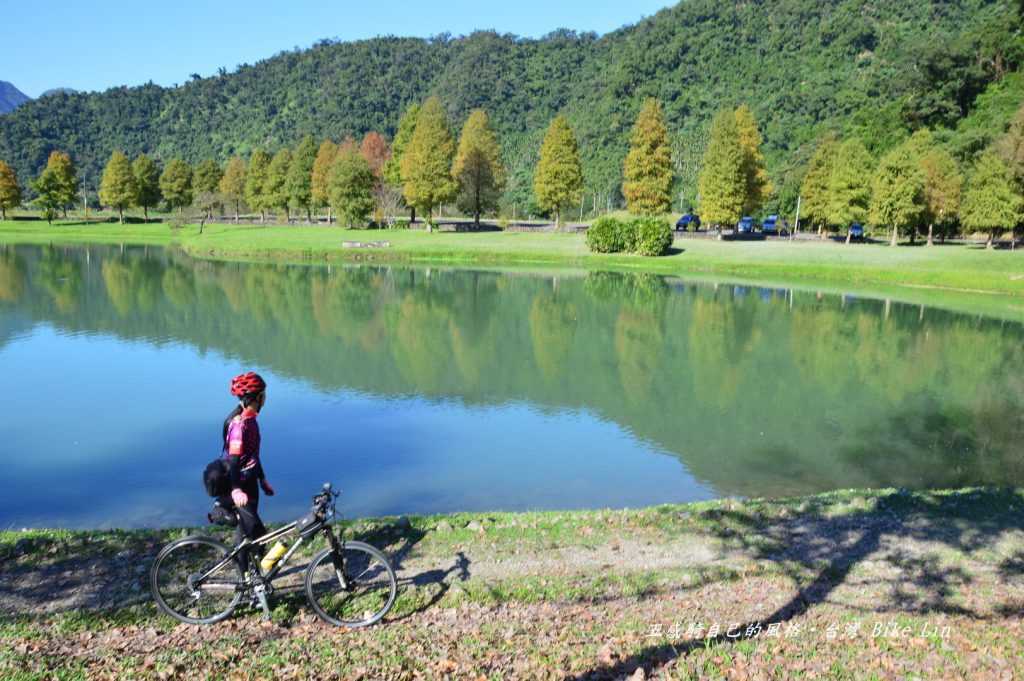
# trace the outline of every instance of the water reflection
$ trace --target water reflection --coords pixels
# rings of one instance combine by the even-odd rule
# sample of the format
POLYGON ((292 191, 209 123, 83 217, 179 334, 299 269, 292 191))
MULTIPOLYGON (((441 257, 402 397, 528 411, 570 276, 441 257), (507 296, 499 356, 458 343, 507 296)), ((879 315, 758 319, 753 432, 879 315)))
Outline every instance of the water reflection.
MULTIPOLYGON (((679 487, 678 500, 702 494, 775 495, 864 486, 950 486, 984 483, 1024 483, 1021 437, 1024 432, 1024 332, 1020 325, 899 304, 763 288, 687 284, 654 276, 600 273, 548 276, 372 266, 319 268, 203 262, 158 249, 6 248, 0 249, 0 344, 37 343, 18 334, 36 325, 163 346, 168 341, 263 368, 329 394, 345 391, 368 396, 367 411, 386 417, 394 399, 502 410, 507 433, 488 433, 527 450, 541 435, 523 430, 522 404, 549 413, 592 415, 585 425, 546 431, 568 453, 560 474, 567 480, 586 476, 587 459, 576 454, 604 421, 638 438, 621 444, 639 457, 658 451, 677 457, 696 484, 679 487)), ((438 462, 451 451, 441 440, 421 444, 419 456, 438 462)), ((625 495, 609 488, 581 501, 591 505, 617 505, 625 495)), ((474 430, 470 411, 456 411, 463 421, 446 425, 462 437, 474 430)), ((428 511, 459 507, 451 489, 428 511)), ((459 465, 484 466, 486 450, 459 465)), ((309 426, 297 417, 281 423, 298 431, 309 426)), ((519 495, 523 507, 532 504, 528 488, 519 495)), ((5 364, 4 374, 33 370, 5 364)), ((379 447, 364 441, 366 457, 379 447)), ((642 490, 630 490, 630 501, 643 497, 642 490)), ((497 473, 490 484, 505 484, 497 473)), ((437 475, 453 475, 441 465, 437 475)))

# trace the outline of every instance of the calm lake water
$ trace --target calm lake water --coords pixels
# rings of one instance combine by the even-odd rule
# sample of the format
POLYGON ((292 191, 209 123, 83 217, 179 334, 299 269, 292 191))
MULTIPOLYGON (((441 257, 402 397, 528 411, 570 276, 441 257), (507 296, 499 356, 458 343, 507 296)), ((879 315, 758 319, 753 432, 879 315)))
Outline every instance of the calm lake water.
POLYGON ((1018 324, 881 301, 603 273, 545 275, 376 266, 314 267, 212 263, 157 248, 0 247, 0 453, 0 526, 162 526, 202 523, 210 504, 201 487, 201 469, 220 452, 220 423, 233 405, 226 388, 231 375, 253 368, 269 379, 268 405, 261 418, 264 466, 279 495, 262 503, 266 520, 289 520, 303 511, 319 485, 328 479, 345 492, 340 506, 346 515, 632 506, 727 496, 790 495, 853 487, 1024 484, 1024 328, 1018 324))

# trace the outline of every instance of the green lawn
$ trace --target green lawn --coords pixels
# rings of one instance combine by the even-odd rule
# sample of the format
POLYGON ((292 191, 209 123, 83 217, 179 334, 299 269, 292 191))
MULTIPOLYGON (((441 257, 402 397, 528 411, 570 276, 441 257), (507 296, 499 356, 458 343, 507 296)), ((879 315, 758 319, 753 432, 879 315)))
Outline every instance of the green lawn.
POLYGON ((309 226, 212 225, 199 234, 197 226, 188 226, 173 234, 167 225, 56 223, 49 227, 41 222, 0 222, 0 243, 103 243, 176 244, 199 258, 317 263, 344 260, 363 260, 499 267, 573 267, 638 271, 686 277, 797 286, 827 292, 849 292, 1000 316, 1012 319, 1024 319, 1024 251, 989 251, 977 246, 952 245, 931 247, 906 245, 896 248, 881 245, 804 241, 724 242, 700 239, 677 239, 672 254, 659 258, 589 253, 581 234, 495 232, 467 233, 446 232, 429 234, 419 230, 359 231, 309 226), (342 249, 342 240, 389 240, 390 249, 342 249))

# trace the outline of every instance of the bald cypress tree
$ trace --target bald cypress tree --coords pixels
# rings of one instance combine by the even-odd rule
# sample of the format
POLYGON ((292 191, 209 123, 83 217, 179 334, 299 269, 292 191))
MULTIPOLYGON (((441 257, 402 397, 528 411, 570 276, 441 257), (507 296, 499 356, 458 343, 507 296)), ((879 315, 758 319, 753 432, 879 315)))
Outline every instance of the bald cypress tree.
POLYGON ((407 203, 426 213, 429 221, 434 208, 454 198, 459 186, 450 173, 455 152, 455 144, 451 134, 447 116, 438 97, 430 97, 424 103, 417 116, 415 130, 409 143, 401 157, 400 166, 404 197, 407 203))
POLYGON ((266 180, 263 188, 265 205, 269 208, 282 209, 286 225, 290 215, 288 211, 289 197, 287 182, 288 173, 291 162, 291 151, 284 147, 276 153, 268 167, 266 180))
POLYGON ((119 223, 124 224, 123 210, 135 203, 137 194, 135 178, 130 161, 123 152, 115 149, 103 171, 99 191, 99 199, 103 204, 113 207, 118 211, 119 223))
POLYGON ((739 139, 739 133, 734 112, 727 110, 717 112, 712 122, 708 146, 703 159, 702 169, 698 181, 700 211, 703 221, 716 226, 734 225, 740 219, 745 202, 746 182, 743 166, 744 152, 739 139))
POLYGON ((336 158, 338 151, 337 145, 330 139, 325 139, 321 144, 318 150, 312 167, 311 174, 310 194, 313 207, 326 207, 328 211, 328 224, 331 224, 331 206, 329 196, 329 177, 332 166, 336 158))
POLYGON ((311 135, 307 135, 297 146, 291 156, 291 163, 288 170, 286 181, 286 189, 289 205, 294 209, 304 211, 307 216, 307 220, 311 220, 311 209, 313 204, 312 191, 312 175, 318 151, 316 143, 311 135))
POLYGON ((1011 171, 1001 159, 993 152, 989 150, 980 156, 966 184, 961 211, 961 222, 966 228, 977 231, 984 231, 988 233, 987 248, 993 248, 995 235, 1001 231, 1015 227, 1022 218, 1022 198, 1015 188, 1011 171))
POLYGON ((158 164, 144 154, 140 154, 131 165, 136 185, 136 205, 143 208, 145 220, 148 224, 148 208, 157 206, 162 198, 159 185, 160 171, 158 164))
POLYGON ((764 163, 764 156, 761 152, 761 145, 764 141, 757 127, 757 121, 749 106, 744 104, 736 110, 736 130, 740 139, 740 146, 743 150, 743 177, 747 187, 744 192, 743 211, 744 215, 752 215, 758 211, 774 190, 764 163))
POLYGON ((474 216, 474 224, 479 227, 481 212, 496 208, 505 180, 505 170, 501 162, 499 145, 495 134, 491 128, 488 116, 483 109, 473 110, 463 127, 456 156, 451 173, 459 184, 458 204, 461 210, 474 216))
POLYGON ((829 183, 838 147, 838 142, 834 135, 828 135, 820 140, 809 162, 806 174, 801 185, 801 210, 810 225, 817 226, 820 235, 828 224, 829 206, 829 183))
POLYGON ((652 98, 645 101, 633 128, 630 149, 624 162, 623 173, 624 180, 622 190, 630 212, 639 215, 656 215, 667 213, 671 206, 671 191, 673 176, 672 162, 667 130, 661 104, 652 98))
POLYGON ((916 228, 917 223, 924 211, 924 175, 919 164, 919 159, 912 144, 909 140, 888 152, 881 160, 872 180, 871 195, 869 213, 871 222, 877 226, 891 226, 892 233, 890 245, 897 246, 899 234, 916 228))
POLYGON ((234 219, 237 224, 239 217, 239 204, 245 198, 246 175, 247 171, 245 161, 237 156, 230 159, 219 184, 220 193, 228 200, 234 203, 234 219))
POLYGON ((261 149, 257 149, 252 152, 247 170, 245 190, 246 202, 252 210, 260 211, 260 219, 261 223, 265 221, 266 210, 269 206, 266 203, 265 185, 268 177, 268 171, 271 159, 268 153, 261 149))
POLYGON ((22 200, 22 192, 15 172, 5 161, 0 161, 0 219, 7 220, 7 210, 12 209, 20 205, 22 200))
POLYGON ((193 188, 196 201, 203 210, 208 218, 212 218, 212 210, 219 202, 219 186, 224 172, 216 161, 212 159, 205 159, 197 165, 193 174, 193 188))
POLYGON ((555 214, 556 230, 560 227, 561 212, 566 206, 580 202, 583 183, 583 178, 576 137, 565 116, 558 115, 550 124, 541 147, 539 160, 534 177, 534 192, 537 203, 542 209, 555 214))
POLYGON ((167 165, 160 177, 160 187, 165 200, 171 208, 178 208, 179 216, 182 212, 183 207, 192 203, 193 196, 192 181, 192 170, 188 163, 181 159, 173 159, 167 165))
POLYGON ((874 163, 868 151, 859 139, 853 138, 845 141, 837 148, 828 183, 828 221, 830 225, 844 229, 854 222, 864 222, 867 217, 871 195, 872 174, 874 163))

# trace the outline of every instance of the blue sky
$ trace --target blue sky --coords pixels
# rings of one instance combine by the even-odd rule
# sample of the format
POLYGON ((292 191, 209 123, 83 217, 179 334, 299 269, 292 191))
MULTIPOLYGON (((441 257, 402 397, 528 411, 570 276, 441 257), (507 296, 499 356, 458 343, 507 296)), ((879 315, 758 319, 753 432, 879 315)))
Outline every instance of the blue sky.
POLYGON ((251 63, 295 47, 306 47, 323 38, 350 40, 386 35, 427 37, 448 31, 455 36, 486 28, 536 38, 560 27, 604 33, 637 21, 673 3, 669 0, 523 0, 495 2, 476 0, 362 2, 294 0, 290 2, 215 0, 200 2, 192 0, 108 0, 104 2, 28 1, 6 3, 0 55, 0 79, 9 81, 32 98, 49 88, 61 86, 82 90, 100 90, 121 84, 136 85, 151 80, 162 85, 185 82, 191 73, 209 76, 222 66, 232 71, 239 63, 251 63))

